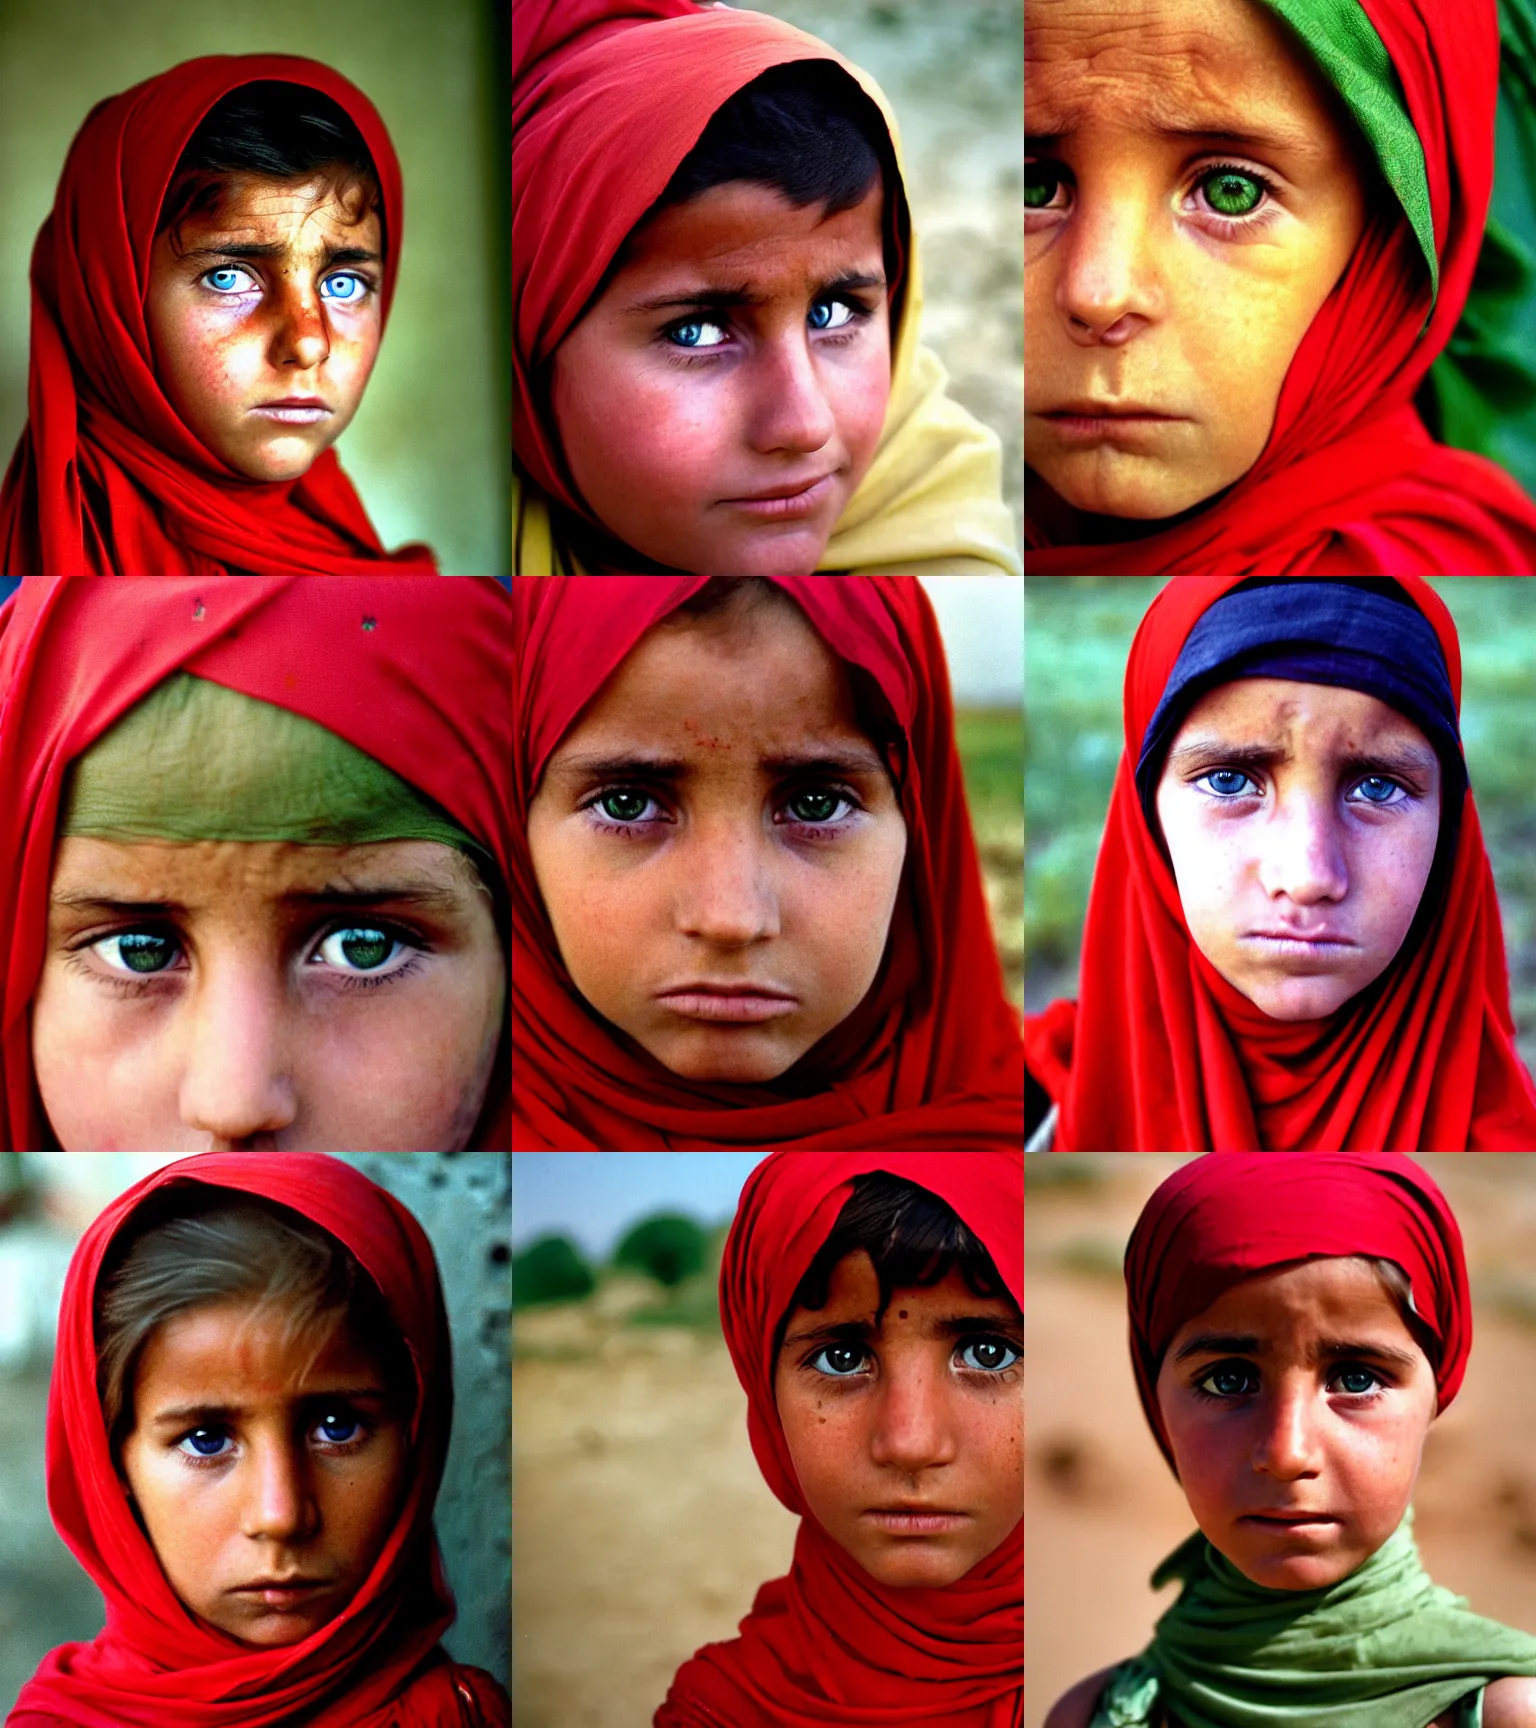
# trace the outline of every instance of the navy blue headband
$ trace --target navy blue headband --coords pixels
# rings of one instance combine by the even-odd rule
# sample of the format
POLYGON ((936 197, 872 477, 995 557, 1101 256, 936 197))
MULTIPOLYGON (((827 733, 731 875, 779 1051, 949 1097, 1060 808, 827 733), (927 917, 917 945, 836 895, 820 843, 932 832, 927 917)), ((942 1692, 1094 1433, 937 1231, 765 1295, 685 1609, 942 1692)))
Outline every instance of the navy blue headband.
POLYGON ((1271 677, 1357 689, 1390 705, 1413 721, 1437 749, 1444 778, 1441 851, 1453 848, 1467 782, 1457 716, 1445 657, 1432 625, 1399 587, 1359 587, 1346 581, 1303 578, 1258 580, 1228 592, 1207 609, 1186 639, 1144 736, 1135 779, 1150 832, 1159 836, 1155 800, 1164 754, 1181 724, 1202 693, 1241 677, 1271 677))

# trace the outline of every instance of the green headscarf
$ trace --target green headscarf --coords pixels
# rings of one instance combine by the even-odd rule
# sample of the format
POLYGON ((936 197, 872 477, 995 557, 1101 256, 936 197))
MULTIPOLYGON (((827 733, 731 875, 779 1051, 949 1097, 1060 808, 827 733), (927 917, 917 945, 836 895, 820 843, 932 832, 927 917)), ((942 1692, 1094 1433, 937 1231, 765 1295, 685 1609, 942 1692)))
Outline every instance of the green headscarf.
POLYGON ((1154 1590, 1177 1578, 1185 1582, 1180 1597, 1158 1622, 1150 1648, 1116 1671, 1099 1702, 1091 1728, 1140 1728, 1158 1719, 1159 1705, 1172 1710, 1187 1728, 1422 1728, 1447 1708, 1498 1677, 1536 1677, 1536 1637, 1470 1612, 1466 1600, 1433 1583, 1423 1569, 1414 1540, 1412 1509, 1382 1548, 1339 1583, 1312 1591, 1276 1591, 1253 1584, 1197 1532, 1161 1564, 1151 1579, 1154 1590))
POLYGON ((332 847, 421 838, 453 846, 493 872, 489 853, 442 809, 374 758, 309 718, 185 672, 176 672, 157 685, 71 765, 61 804, 59 834, 122 841, 285 841, 332 847))

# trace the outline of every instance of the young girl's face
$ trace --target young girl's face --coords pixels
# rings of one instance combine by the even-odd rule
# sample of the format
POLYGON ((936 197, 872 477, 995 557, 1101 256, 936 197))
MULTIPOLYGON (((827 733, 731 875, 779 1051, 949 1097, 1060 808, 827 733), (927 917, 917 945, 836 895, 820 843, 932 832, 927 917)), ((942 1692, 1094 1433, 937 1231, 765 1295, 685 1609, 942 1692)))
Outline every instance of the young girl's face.
POLYGON ((1192 938, 1218 972, 1267 1014, 1278 1020, 1323 1019, 1376 979, 1394 959, 1410 929, 1433 864, 1439 831, 1441 769, 1434 748, 1416 725, 1385 702, 1357 690, 1270 678, 1239 679, 1207 693, 1192 709, 1169 749, 1155 800, 1192 938))
POLYGON ((1437 1398, 1433 1370, 1373 1269, 1350 1259, 1315 1259, 1243 1280, 1179 1330, 1162 1361, 1156 1397, 1180 1482, 1200 1528, 1212 1545, 1255 1584, 1274 1589, 1320 1589, 1347 1576, 1392 1536, 1408 1505, 1437 1398))
POLYGON ((154 240, 146 308, 157 376, 184 423, 212 453, 249 480, 280 481, 298 478, 340 435, 356 413, 376 358, 381 335, 382 229, 375 211, 360 220, 328 180, 288 181, 252 175, 231 176, 223 206, 212 215, 190 216, 181 226, 178 252, 167 229, 154 240))
POLYGON ((119 843, 79 836, 62 839, 55 862, 46 956, 32 1015, 32 1048, 40 1095, 63 1150, 461 1149, 468 1144, 483 1105, 505 1016, 506 968, 489 900, 468 864, 445 844, 412 840, 337 848, 273 842, 119 843))
POLYGON ((773 606, 715 627, 663 627, 643 637, 552 756, 529 812, 528 839, 536 876, 566 967, 587 1002, 667 1068, 689 1079, 759 1083, 777 1078, 855 1010, 875 980, 886 945, 906 852, 906 824, 882 760, 860 729, 843 665, 799 612, 773 606), (729 1005, 720 992, 755 990, 775 993, 779 1001, 729 1005))
POLYGON ((837 1264, 825 1308, 793 1310, 775 1368, 777 1408, 803 1495, 821 1526, 878 1582, 895 1587, 940 1588, 955 1583, 996 1549, 1022 1518, 1022 1330, 1017 1312, 1006 1301, 975 1297, 954 1268, 934 1287, 895 1290, 878 1332, 872 1327, 879 1304, 878 1278, 868 1254, 861 1249, 837 1264), (890 1511, 893 1507, 933 1513, 923 1527, 890 1511))
POLYGON ((813 572, 844 508, 874 459, 890 391, 890 356, 882 232, 883 192, 878 186, 856 207, 825 217, 820 206, 797 208, 771 187, 735 181, 660 212, 633 236, 610 286, 558 349, 553 366, 553 408, 570 471, 588 504, 616 538, 658 565, 680 571, 743 575, 813 572))
POLYGON ((182 1602, 204 1621, 255 1648, 296 1644, 344 1611, 368 1575, 395 1519, 407 1482, 407 1435, 374 1359, 342 1328, 312 1362, 306 1341, 284 1341, 280 1319, 235 1301, 191 1309, 158 1327, 142 1352, 133 1389, 135 1426, 121 1448, 121 1473, 168 1580, 182 1602), (273 1595, 252 1588, 273 1581, 302 1581, 303 1587, 273 1595))
POLYGON ((1026 462, 1075 510, 1136 519, 1162 518, 1189 509, 1239 480, 1268 441, 1283 380, 1301 339, 1347 265, 1364 228, 1369 170, 1346 112, 1291 31, 1256 0, 1148 0, 1126 18, 1092 0, 1034 0, 1026 33, 1026 462), (1086 421, 1065 416, 1085 404, 1134 406, 1165 418, 1086 421))

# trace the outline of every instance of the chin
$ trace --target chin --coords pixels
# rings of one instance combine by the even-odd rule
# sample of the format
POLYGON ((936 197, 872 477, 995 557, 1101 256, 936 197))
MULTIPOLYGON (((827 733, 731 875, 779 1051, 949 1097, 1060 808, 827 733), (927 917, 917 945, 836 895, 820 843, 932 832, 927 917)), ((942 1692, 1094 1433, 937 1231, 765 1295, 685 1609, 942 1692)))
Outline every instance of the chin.
POLYGON ((1246 988, 1239 983, 1235 986, 1270 1018, 1284 1022, 1298 1022, 1328 1018, 1357 992, 1355 988, 1346 985, 1335 979, 1310 978, 1286 980, 1278 984, 1266 982, 1246 988))

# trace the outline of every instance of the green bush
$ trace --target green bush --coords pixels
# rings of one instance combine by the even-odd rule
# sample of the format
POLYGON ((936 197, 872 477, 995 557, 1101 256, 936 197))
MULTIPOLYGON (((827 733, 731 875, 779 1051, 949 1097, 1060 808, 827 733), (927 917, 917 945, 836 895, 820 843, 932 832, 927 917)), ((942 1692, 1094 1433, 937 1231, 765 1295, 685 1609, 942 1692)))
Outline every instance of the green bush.
POLYGON ((594 1275, 578 1248, 565 1236, 553 1235, 540 1238, 512 1258, 513 1308, 545 1303, 579 1299, 589 1294, 595 1286, 594 1275))
POLYGON ((681 1214, 658 1214, 635 1225, 622 1239, 613 1255, 613 1265, 639 1272, 670 1288, 703 1269, 706 1260, 707 1238, 704 1229, 694 1220, 681 1214))

